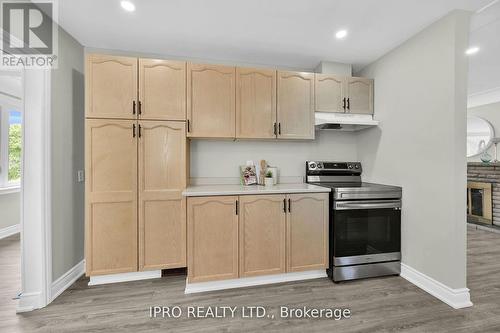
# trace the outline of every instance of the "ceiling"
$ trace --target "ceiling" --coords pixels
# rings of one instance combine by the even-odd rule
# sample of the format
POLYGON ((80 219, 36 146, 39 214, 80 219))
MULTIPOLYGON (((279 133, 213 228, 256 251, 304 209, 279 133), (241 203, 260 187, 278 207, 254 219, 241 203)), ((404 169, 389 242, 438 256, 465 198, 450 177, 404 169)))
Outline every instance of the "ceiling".
POLYGON ((481 51, 470 57, 469 64, 469 94, 471 95, 494 90, 500 90, 500 1, 496 0, 492 5, 475 15, 472 20, 471 24, 470 45, 479 46, 481 51))
POLYGON ((275 66, 293 69, 310 70, 316 67, 321 60, 352 63, 354 70, 358 70, 378 58, 453 9, 484 10, 474 16, 470 43, 479 45, 482 51, 471 57, 469 89, 474 93, 500 86, 500 0, 283 0, 132 0, 136 6, 136 11, 131 13, 121 9, 119 0, 65 0, 59 2, 59 19, 61 26, 87 47, 119 50, 203 60, 275 66), (347 29, 350 34, 343 40, 337 40, 333 35, 340 29, 347 29))

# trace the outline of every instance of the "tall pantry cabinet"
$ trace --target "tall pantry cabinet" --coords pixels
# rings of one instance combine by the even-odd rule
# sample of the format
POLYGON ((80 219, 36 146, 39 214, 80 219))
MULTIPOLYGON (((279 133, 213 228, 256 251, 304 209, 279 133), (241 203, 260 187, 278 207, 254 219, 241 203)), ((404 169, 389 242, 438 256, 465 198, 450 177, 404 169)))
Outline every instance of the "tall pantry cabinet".
POLYGON ((103 55, 88 55, 86 61, 86 240, 86 272, 87 276, 181 267, 186 267, 186 217, 185 200, 181 194, 186 185, 187 174, 186 112, 186 62, 144 59, 103 55))

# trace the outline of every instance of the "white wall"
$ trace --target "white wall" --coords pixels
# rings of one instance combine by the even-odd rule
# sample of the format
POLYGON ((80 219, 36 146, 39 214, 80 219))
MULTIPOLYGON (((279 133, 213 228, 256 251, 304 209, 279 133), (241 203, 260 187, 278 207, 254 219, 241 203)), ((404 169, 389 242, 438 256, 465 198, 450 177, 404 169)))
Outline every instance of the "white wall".
POLYGON ((305 161, 310 159, 344 161, 357 161, 356 135, 352 133, 346 132, 316 131, 316 139, 312 141, 242 141, 204 140, 191 140, 191 178, 200 178, 208 177, 225 178, 229 177, 235 179, 239 177, 238 165, 244 165, 247 160, 254 160, 257 164, 260 159, 265 159, 271 166, 277 166, 280 170, 280 179, 294 181, 301 180, 305 172, 305 161))
POLYGON ((18 191, 17 193, 1 194, 0 197, 0 229, 2 229, 10 226, 15 225, 20 223, 20 194, 18 191))
POLYGON ((399 185, 403 187, 402 232, 402 262, 452 288, 463 288, 466 284, 466 151, 466 104, 467 62, 464 52, 468 43, 469 13, 456 11, 443 18, 364 69, 361 74, 375 79, 375 107, 377 119, 381 121, 380 128, 370 129, 360 133, 358 140, 358 150, 364 169, 364 180, 399 185))
MULTIPOLYGON (((498 103, 488 104, 467 109, 467 115, 472 116, 477 116, 482 118, 490 122, 493 127, 496 137, 500 137, 500 102, 498 103)), ((469 162, 476 162, 480 161, 480 155, 472 157, 466 159, 469 162)), ((494 146, 492 145, 488 150, 488 151, 494 159, 494 146)), ((500 148, 499 153, 500 155, 500 148)))
POLYGON ((59 28, 59 68, 52 71, 51 84, 52 107, 51 114, 51 134, 52 156, 51 160, 52 168, 51 172, 52 210, 52 276, 53 282, 84 258, 84 183, 77 183, 76 178, 77 170, 84 170, 84 48, 79 43, 61 28, 59 28))

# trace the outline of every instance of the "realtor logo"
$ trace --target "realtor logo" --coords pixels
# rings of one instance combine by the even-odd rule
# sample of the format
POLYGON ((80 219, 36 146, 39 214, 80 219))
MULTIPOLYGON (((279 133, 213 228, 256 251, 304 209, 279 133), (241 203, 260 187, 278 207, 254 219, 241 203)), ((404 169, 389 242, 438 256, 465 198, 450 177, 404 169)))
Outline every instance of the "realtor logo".
POLYGON ((57 40, 57 25, 54 21, 55 7, 54 1, 47 0, 43 1, 6 1, 2 2, 2 27, 3 31, 2 42, 1 67, 48 68, 54 68, 55 62, 57 58, 55 52, 57 40))

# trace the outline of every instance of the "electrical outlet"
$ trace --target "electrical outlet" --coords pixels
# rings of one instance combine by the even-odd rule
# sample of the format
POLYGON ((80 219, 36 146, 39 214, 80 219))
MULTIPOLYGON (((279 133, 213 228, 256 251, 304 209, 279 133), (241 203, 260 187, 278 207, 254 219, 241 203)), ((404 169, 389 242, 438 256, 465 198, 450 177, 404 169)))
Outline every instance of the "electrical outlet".
POLYGON ((84 182, 85 178, 84 170, 78 170, 77 173, 77 181, 81 183, 82 182, 84 182))

